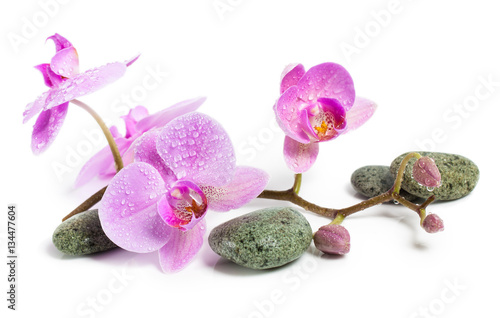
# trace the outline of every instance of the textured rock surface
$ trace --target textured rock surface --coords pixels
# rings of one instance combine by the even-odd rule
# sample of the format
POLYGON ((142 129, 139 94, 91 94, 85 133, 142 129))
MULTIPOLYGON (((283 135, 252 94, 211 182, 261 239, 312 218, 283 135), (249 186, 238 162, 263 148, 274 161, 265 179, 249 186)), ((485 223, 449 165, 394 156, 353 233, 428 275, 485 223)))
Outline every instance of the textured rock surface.
POLYGON ((98 210, 91 210, 75 215, 59 225, 54 232, 52 240, 57 249, 66 254, 73 255, 84 255, 108 250, 117 247, 105 234, 102 229, 98 214, 98 210))
MULTIPOLYGON (((419 184, 411 177, 412 167, 417 159, 411 159, 406 167, 405 174, 403 179, 402 188, 408 192, 422 198, 426 198, 434 194, 437 200, 452 200, 461 198, 469 194, 475 187, 479 179, 479 169, 472 161, 462 156, 453 154, 430 152, 418 152, 419 154, 433 158, 441 174, 441 186, 434 189, 431 193, 426 187, 419 184)), ((395 159, 390 166, 391 174, 395 176, 402 160, 407 153, 405 153, 395 159)))
MULTIPOLYGON (((393 186, 395 178, 391 174, 389 166, 366 166, 358 169, 351 174, 351 184, 356 191, 366 197, 371 198, 386 192, 393 186)), ((410 201, 415 201, 418 197, 403 190, 399 192, 404 198, 410 201)))
POLYGON ((210 246, 215 253, 240 265, 254 269, 266 269, 284 265, 300 257, 310 245, 312 238, 312 230, 310 225, 303 215, 294 209, 285 207, 269 208, 255 211, 223 223, 212 230, 208 239, 210 246))

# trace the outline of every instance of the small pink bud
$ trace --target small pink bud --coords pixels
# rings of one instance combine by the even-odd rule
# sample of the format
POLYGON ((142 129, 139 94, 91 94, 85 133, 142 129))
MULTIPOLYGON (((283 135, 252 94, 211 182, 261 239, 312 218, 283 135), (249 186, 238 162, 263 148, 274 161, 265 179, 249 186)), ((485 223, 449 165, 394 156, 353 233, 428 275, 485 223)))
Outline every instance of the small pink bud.
POLYGON ((427 156, 425 156, 418 159, 415 163, 413 167, 413 176, 416 181, 420 184, 424 186, 433 188, 441 186, 441 176, 439 170, 436 165, 433 159, 427 156))
POLYGON ((348 253, 350 249, 350 236, 348 231, 343 226, 336 224, 331 224, 320 227, 318 231, 314 235, 314 241, 316 248, 323 252, 327 254, 338 254, 342 255, 348 253))
POLYGON ((444 230, 444 226, 443 221, 440 217, 435 214, 430 214, 425 217, 425 218, 422 224, 422 226, 425 230, 426 232, 431 233, 436 233, 444 230))

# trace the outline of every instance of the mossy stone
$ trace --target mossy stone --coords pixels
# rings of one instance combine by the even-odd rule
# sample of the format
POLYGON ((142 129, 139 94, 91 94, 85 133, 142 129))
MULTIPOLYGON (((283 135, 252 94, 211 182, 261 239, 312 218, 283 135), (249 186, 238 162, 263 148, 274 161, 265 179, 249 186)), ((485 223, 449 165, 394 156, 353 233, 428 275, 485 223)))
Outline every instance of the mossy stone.
POLYGON ((77 214, 60 224, 56 229, 53 234, 52 240, 57 249, 66 254, 75 256, 95 253, 105 251, 117 247, 105 234, 102 228, 98 215, 98 210, 94 209, 77 214))
POLYGON ((307 250, 312 240, 312 230, 310 225, 303 215, 293 208, 285 207, 274 207, 255 211, 228 221, 214 228, 211 232, 208 239, 210 246, 215 253, 240 265, 254 269, 267 269, 282 266, 298 258, 307 250))
MULTIPOLYGON (((476 187, 480 174, 477 165, 469 159, 459 155, 453 154, 433 152, 417 152, 423 156, 428 156, 434 160, 441 174, 441 186, 430 190, 420 184, 412 178, 412 170, 416 159, 412 157, 405 169, 405 173, 403 179, 402 188, 408 192, 422 198, 427 198, 434 194, 437 200, 452 200, 459 199, 469 194, 476 187)), ((391 174, 396 177, 399 166, 403 159, 408 153, 405 153, 396 158, 392 163, 390 168, 391 174)))

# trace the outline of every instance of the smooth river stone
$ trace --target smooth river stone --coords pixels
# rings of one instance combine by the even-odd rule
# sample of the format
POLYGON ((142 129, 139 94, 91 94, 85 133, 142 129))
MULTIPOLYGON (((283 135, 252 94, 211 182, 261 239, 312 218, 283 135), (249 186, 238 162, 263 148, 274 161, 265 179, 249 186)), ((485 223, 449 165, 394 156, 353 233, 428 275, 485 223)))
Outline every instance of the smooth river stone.
MULTIPOLYGON (((362 167, 353 172, 351 176, 351 183, 354 189, 360 194, 369 198, 375 197, 388 191, 394 184, 395 179, 391 174, 389 166, 373 165, 375 166, 368 166, 362 167)), ((418 197, 403 190, 400 191, 401 196, 409 201, 415 201, 418 197)))
MULTIPOLYGON (((434 189, 428 189, 420 184, 412 178, 412 169, 416 159, 412 158, 409 162, 405 169, 405 173, 403 179, 402 188, 408 192, 416 195, 421 198, 427 198, 434 194, 437 200, 452 200, 459 199, 469 194, 474 188, 478 182, 480 173, 478 167, 470 160, 462 156, 453 154, 430 152, 418 152, 419 154, 433 158, 441 174, 441 186, 434 189)), ((393 176, 396 176, 400 164, 407 153, 405 153, 395 159, 392 163, 390 168, 393 176)))
POLYGON ((273 207, 252 212, 226 222, 214 228, 211 232, 208 239, 210 246, 215 253, 242 266, 254 269, 267 269, 282 266, 300 257, 310 245, 313 233, 310 224, 303 215, 293 208, 285 207, 273 207))
POLYGON ((80 213, 68 219, 59 225, 54 232, 52 240, 57 249, 66 254, 71 255, 85 255, 108 250, 117 247, 105 234, 102 228, 98 215, 98 210, 95 209, 80 213))

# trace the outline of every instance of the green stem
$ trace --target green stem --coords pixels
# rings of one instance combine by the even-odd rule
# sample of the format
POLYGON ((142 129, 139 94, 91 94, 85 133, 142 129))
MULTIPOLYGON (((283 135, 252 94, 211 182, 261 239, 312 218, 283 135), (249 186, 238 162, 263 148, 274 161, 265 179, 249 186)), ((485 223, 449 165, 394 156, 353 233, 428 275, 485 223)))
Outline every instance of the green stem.
POLYGON ((76 105, 87 111, 96 121, 100 127, 104 134, 106 138, 114 158, 116 170, 117 172, 123 168, 123 162, 114 138, 111 133, 109 129, 104 122, 100 116, 90 107, 86 104, 78 100, 75 99, 70 102, 76 105))
POLYGON ((300 190, 302 178, 302 174, 300 172, 299 174, 295 174, 295 176, 294 183, 292 188, 294 193, 298 194, 300 190))

